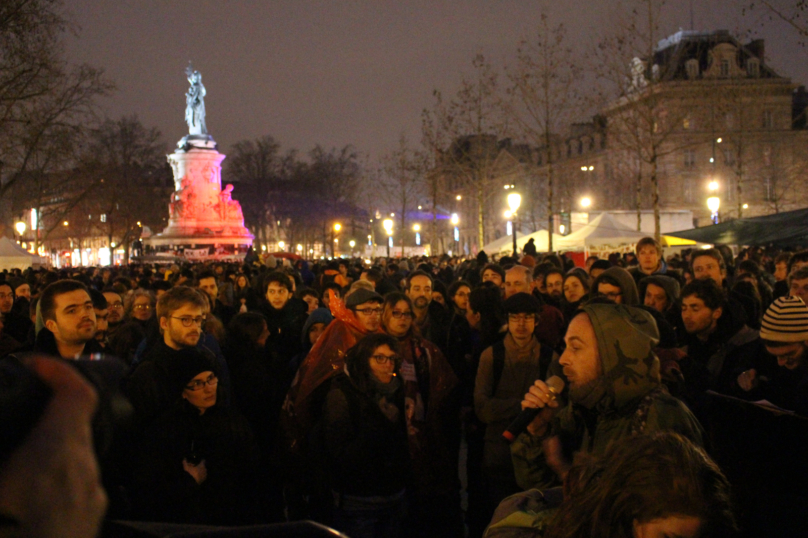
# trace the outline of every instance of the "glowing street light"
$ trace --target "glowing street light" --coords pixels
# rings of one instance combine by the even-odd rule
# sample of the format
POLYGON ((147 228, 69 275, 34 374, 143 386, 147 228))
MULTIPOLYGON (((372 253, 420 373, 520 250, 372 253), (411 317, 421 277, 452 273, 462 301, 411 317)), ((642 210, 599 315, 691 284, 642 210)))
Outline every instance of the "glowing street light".
POLYGON ((279 249, 282 251, 285 249, 285 242, 283 241, 279 241, 278 244, 279 249))
POLYGON ((336 245, 338 241, 335 237, 335 234, 340 232, 342 227, 340 223, 335 223, 332 228, 331 239, 332 253, 332 257, 336 257, 336 245))
POLYGON ((26 230, 26 223, 22 221, 18 221, 15 225, 15 228, 19 235, 21 240, 26 230))
POLYGON ((720 201, 719 197, 712 196, 707 199, 707 205, 711 213, 711 219, 714 224, 718 224, 719 220, 719 215, 720 201))
POLYGON ((297 244, 296 249, 297 251, 302 252, 303 248, 303 245, 301 244, 297 244))
POLYGON ((462 200, 462 196, 461 195, 457 195, 456 198, 457 201, 461 201, 462 200))
POLYGON ((453 213, 451 216, 451 224, 455 226, 457 226, 459 223, 459 217, 457 213, 453 213))
POLYGON ((391 239, 393 231, 393 222, 390 218, 384 219, 383 223, 383 227, 388 235, 387 248, 387 257, 390 258, 390 247, 391 239))
POLYGON ((420 246, 421 242, 421 237, 419 231, 420 233, 421 228, 420 224, 414 224, 413 226, 413 230, 415 233, 415 239, 416 245, 420 246))
POLYGON ((587 208, 591 206, 592 202, 592 200, 588 197, 584 197, 580 200, 580 204, 583 208, 587 208))
POLYGON ((66 220, 64 221, 63 222, 63 226, 67 227, 69 224, 70 223, 66 220))
POLYGON ((521 203, 521 195, 515 192, 513 192, 507 195, 507 202, 511 213, 513 217, 513 254, 516 258, 517 254, 517 211, 521 203))
POLYGON ((717 191, 719 187, 718 182, 714 180, 709 183, 708 187, 710 191, 717 191))
POLYGON ((349 246, 351 247, 352 251, 356 244, 355 240, 350 240, 349 242, 349 246))

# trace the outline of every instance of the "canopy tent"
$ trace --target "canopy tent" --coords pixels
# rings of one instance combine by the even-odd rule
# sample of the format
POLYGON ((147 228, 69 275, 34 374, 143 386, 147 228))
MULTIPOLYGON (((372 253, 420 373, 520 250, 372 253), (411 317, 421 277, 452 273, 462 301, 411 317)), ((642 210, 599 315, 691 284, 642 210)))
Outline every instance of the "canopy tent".
MULTIPOLYGON (((608 213, 604 212, 583 227, 568 235, 561 238, 554 246, 558 251, 617 250, 621 247, 632 249, 641 238, 648 237, 647 233, 638 231, 624 224, 608 213)), ((684 244, 695 245, 695 241, 682 242, 679 238, 669 240, 663 235, 661 239, 662 246, 680 246, 684 244)))
POLYGON ((15 242, 6 237, 0 237, 0 270, 17 268, 23 270, 32 267, 38 267, 45 264, 42 257, 29 253, 15 242))
MULTIPOLYGON (((523 235, 517 234, 517 244, 518 252, 521 254, 526 243, 532 238, 536 247, 537 252, 547 252, 548 248, 548 232, 545 230, 540 230, 529 234, 523 235)), ((513 236, 507 235, 485 245, 483 249, 487 254, 492 255, 496 254, 501 255, 510 255, 513 251, 513 236)), ((554 248, 558 241, 564 237, 553 233, 554 248)))
POLYGON ((737 219, 709 226, 676 232, 667 234, 677 237, 706 243, 717 244, 760 246, 770 245, 780 247, 808 245, 808 208, 798 210, 757 217, 737 219))

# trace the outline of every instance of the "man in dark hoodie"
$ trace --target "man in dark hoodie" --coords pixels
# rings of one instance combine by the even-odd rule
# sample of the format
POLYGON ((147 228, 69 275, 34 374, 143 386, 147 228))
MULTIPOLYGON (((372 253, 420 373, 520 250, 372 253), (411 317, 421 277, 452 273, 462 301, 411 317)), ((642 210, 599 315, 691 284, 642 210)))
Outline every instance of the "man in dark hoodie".
POLYGON ((292 285, 288 275, 279 271, 268 274, 264 282, 265 299, 259 311, 266 317, 270 334, 266 347, 276 354, 286 364, 301 351, 301 333, 307 317, 308 305, 303 301, 292 297, 292 285))
POLYGON ((602 296, 607 298, 618 304, 622 304, 634 306, 640 304, 639 295, 636 284, 628 271, 620 267, 614 266, 601 273, 595 280, 592 287, 595 296, 602 296))
POLYGON ((559 361, 569 382, 568 403, 563 406, 542 380, 536 380, 522 402, 522 406, 542 409, 526 431, 515 440, 511 447, 517 481, 523 489, 552 487, 559 484, 557 476, 569 470, 568 454, 564 454, 562 445, 575 451, 601 456, 612 441, 626 437, 663 431, 675 431, 701 446, 703 431, 698 421, 682 402, 668 394, 661 382, 659 360, 652 351, 659 341, 657 326, 650 314, 644 310, 623 305, 603 304, 590 304, 580 309, 571 322, 565 337, 567 347, 559 361))
POLYGON ((437 345, 445 355, 449 321, 449 314, 441 304, 433 300, 432 290, 433 286, 433 279, 431 275, 423 271, 417 270, 407 275, 405 293, 412 301, 415 318, 414 323, 419 330, 421 335, 427 340, 437 345))
POLYGON ((681 311, 679 303, 680 285, 676 279, 663 275, 653 275, 641 279, 639 285, 639 294, 642 304, 647 307, 652 308, 661 314, 670 325, 680 333, 682 328, 681 311))

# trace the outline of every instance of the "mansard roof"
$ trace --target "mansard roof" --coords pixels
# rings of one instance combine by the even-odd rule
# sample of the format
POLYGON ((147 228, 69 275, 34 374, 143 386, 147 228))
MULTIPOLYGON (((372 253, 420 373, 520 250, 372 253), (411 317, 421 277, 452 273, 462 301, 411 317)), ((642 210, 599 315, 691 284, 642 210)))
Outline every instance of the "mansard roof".
POLYGON ((709 77, 712 70, 717 68, 713 64, 717 56, 721 56, 734 59, 735 72, 731 74, 732 78, 745 77, 751 78, 787 80, 765 64, 764 40, 760 39, 743 44, 734 37, 726 30, 717 30, 712 32, 680 31, 659 41, 654 53, 654 64, 658 66, 660 79, 666 81, 692 79, 687 70, 687 61, 692 60, 698 61, 698 78, 709 77), (751 75, 748 66, 749 60, 757 60, 759 67, 757 76, 751 75))

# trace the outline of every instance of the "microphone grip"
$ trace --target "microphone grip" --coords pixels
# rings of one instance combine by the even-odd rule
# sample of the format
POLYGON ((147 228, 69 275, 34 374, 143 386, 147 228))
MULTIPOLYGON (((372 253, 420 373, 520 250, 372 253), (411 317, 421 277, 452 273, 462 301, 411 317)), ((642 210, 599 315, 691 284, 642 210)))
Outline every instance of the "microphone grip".
POLYGON ((520 434, 521 434, 542 410, 542 408, 527 408, 522 410, 519 414, 511 423, 502 434, 504 438, 511 442, 520 434))

